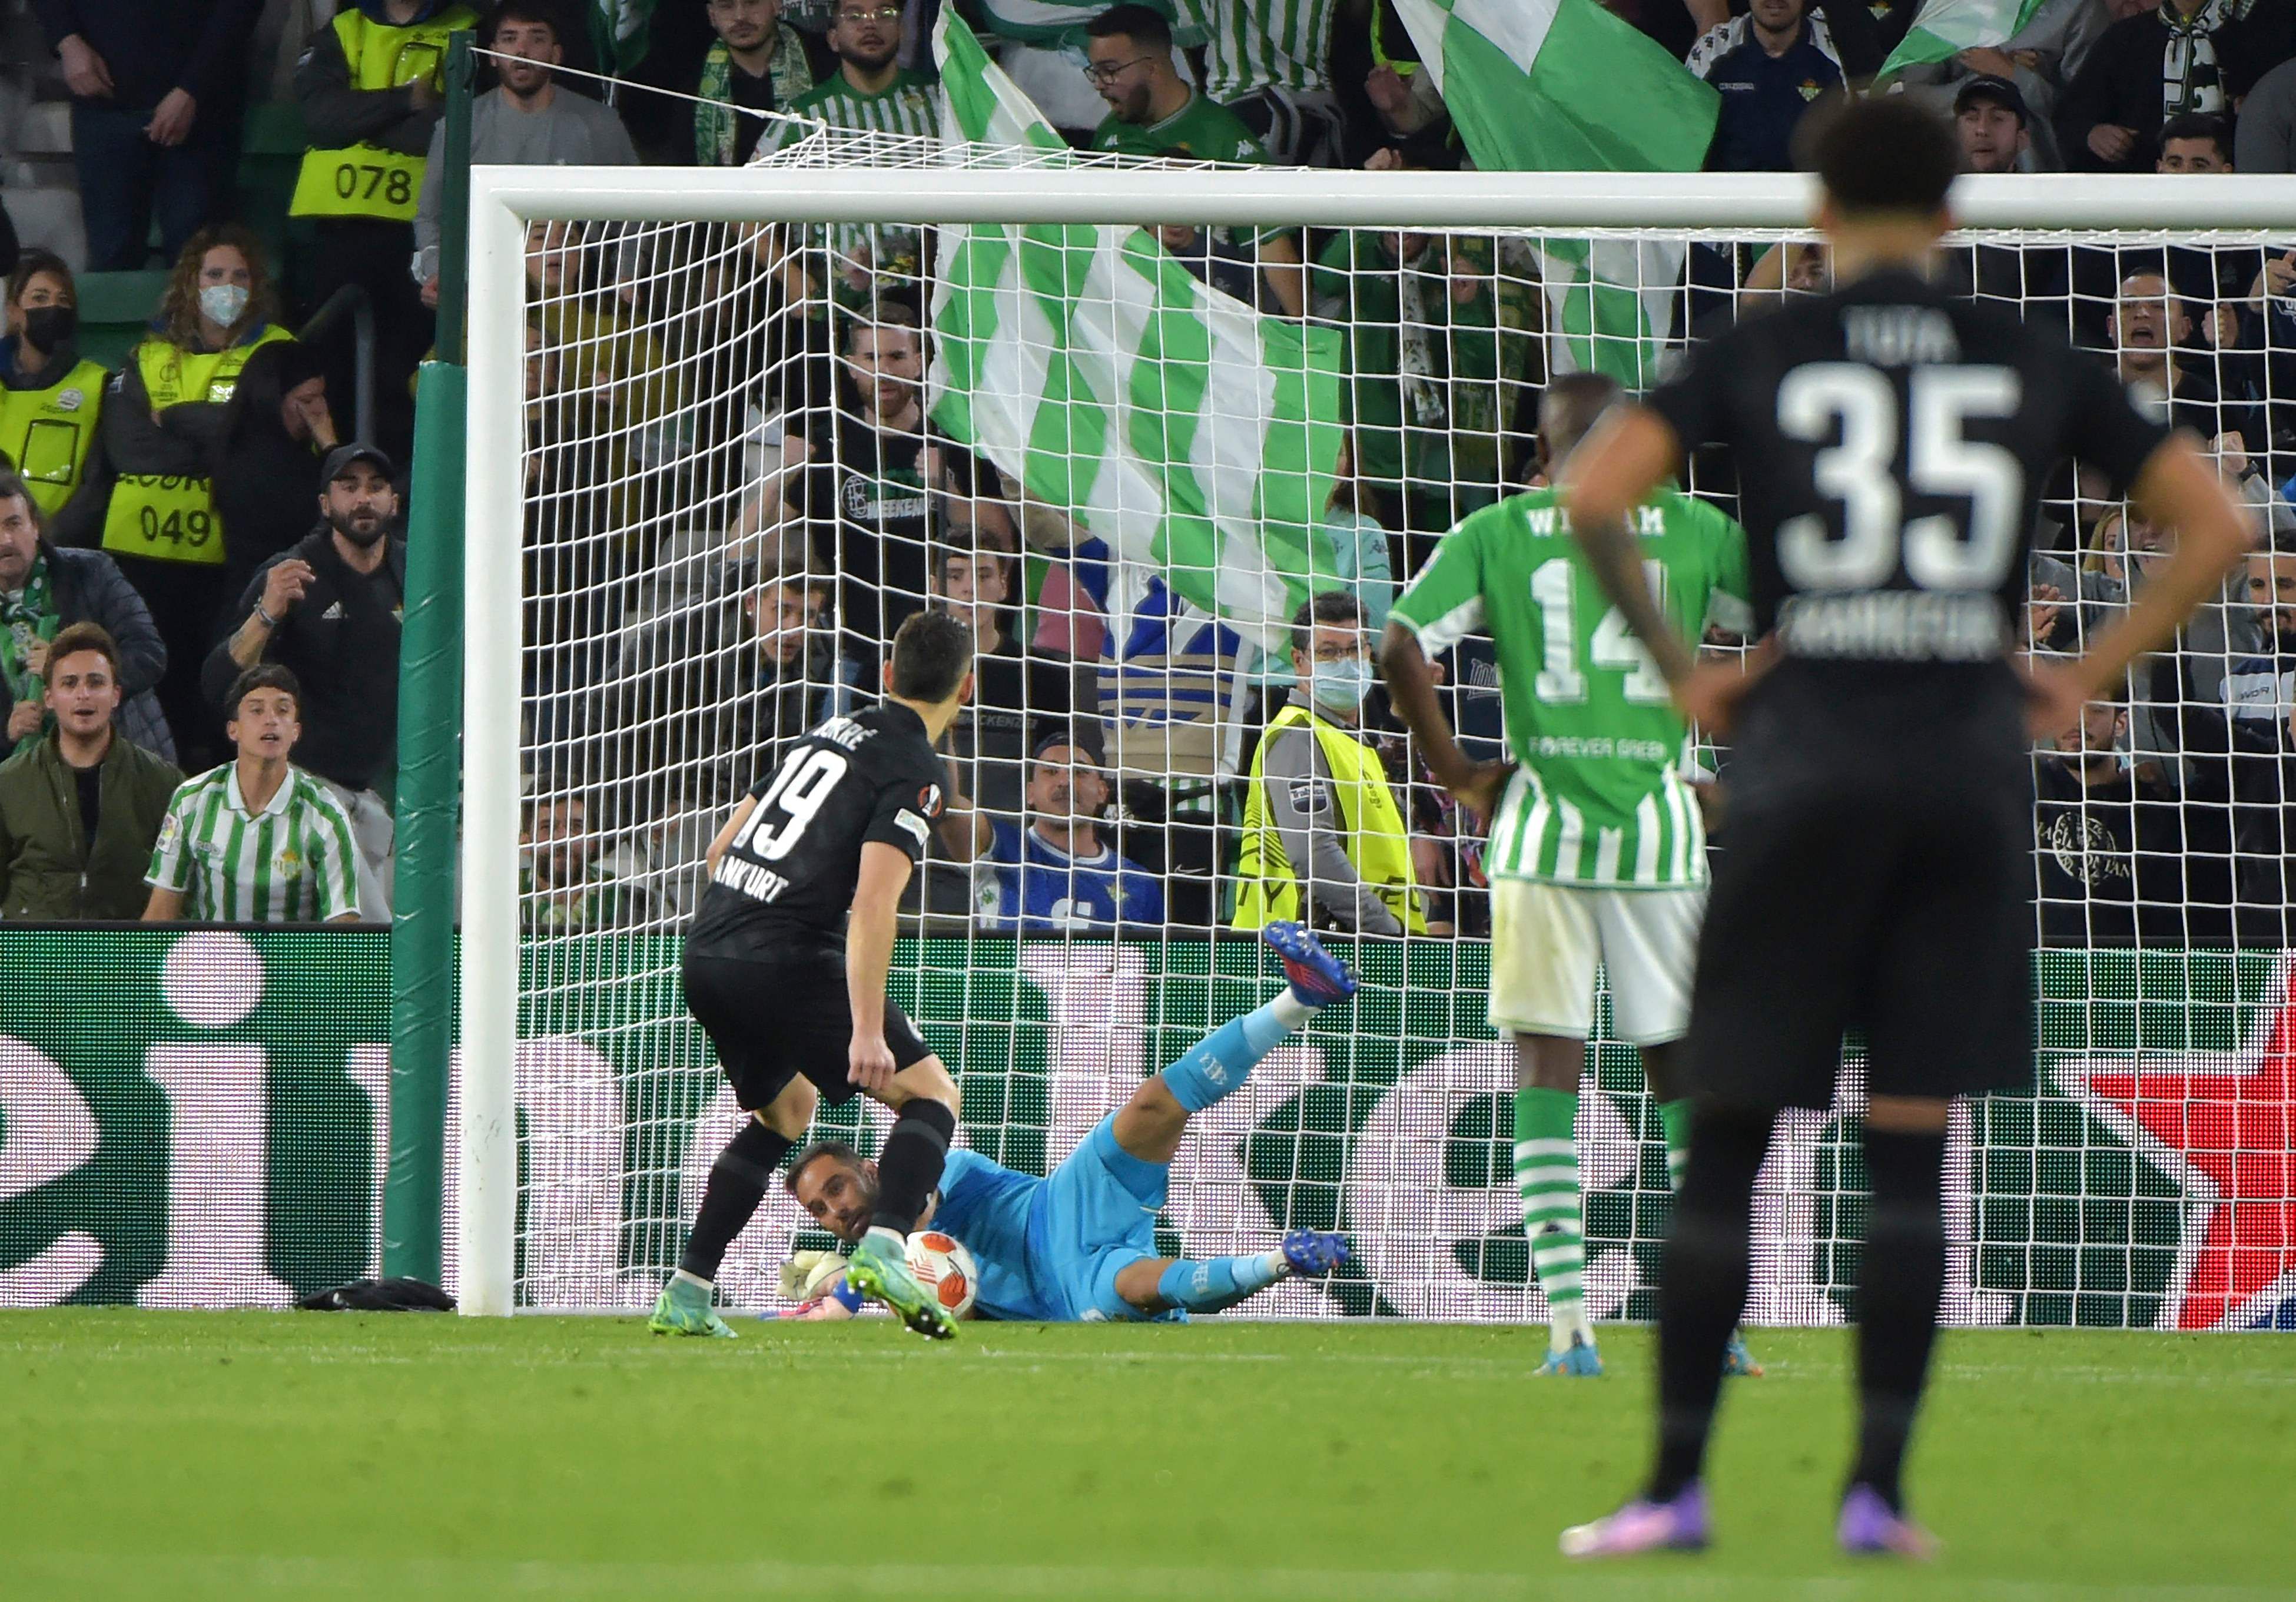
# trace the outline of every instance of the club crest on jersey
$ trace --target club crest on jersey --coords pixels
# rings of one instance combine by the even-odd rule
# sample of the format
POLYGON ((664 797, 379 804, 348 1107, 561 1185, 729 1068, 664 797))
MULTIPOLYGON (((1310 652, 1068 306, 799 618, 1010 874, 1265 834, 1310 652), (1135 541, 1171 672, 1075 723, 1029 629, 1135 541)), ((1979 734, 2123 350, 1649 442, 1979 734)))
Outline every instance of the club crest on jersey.
POLYGON ((1814 80, 1806 78, 1798 88, 1800 96, 1807 102, 1813 102, 1822 92, 1822 86, 1814 80))

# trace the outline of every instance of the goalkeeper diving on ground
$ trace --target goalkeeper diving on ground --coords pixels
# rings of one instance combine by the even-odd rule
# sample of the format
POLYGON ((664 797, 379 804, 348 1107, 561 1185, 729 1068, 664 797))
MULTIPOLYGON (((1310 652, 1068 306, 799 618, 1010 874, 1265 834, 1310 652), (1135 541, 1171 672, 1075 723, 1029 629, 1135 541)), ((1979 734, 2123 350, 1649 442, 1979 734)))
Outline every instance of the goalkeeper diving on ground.
MULTIPOLYGON (((952 1236, 970 1251, 979 1267, 977 1315, 1031 1321, 1173 1321, 1230 1308, 1287 1277, 1328 1274, 1349 1261, 1341 1236, 1300 1229, 1266 1253, 1193 1260, 1160 1256, 1155 1248, 1156 1217, 1166 1202, 1170 1164, 1192 1118, 1242 1088, 1253 1066, 1322 1007, 1355 993, 1353 975, 1299 923, 1266 926, 1261 938, 1282 957, 1289 984, 1273 1001, 1228 1023, 1140 1087, 1046 1178, 1019 1172, 965 1149, 949 1151, 939 1189, 916 1225, 952 1236)), ((788 1189, 825 1230, 849 1243, 864 1238, 877 1204, 877 1167, 842 1142, 821 1141, 799 1151, 787 1172, 788 1189)), ((808 1297, 807 1317, 850 1317, 862 1300, 843 1286, 841 1260, 824 1253, 813 1261, 794 1260, 783 1285, 808 1297)))

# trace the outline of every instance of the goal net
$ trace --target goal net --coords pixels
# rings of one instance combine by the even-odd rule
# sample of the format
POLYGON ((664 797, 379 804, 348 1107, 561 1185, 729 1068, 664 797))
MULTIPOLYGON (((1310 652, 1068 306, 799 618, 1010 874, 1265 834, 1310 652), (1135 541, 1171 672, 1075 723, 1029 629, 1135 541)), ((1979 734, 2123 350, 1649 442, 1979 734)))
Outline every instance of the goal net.
MULTIPOLYGON (((1377 689, 1354 710, 1405 840, 1382 857, 1365 800, 1262 757, 1268 724, 1303 696, 1293 647, 1352 654, 1448 526, 1538 473, 1538 401, 1554 374, 1593 366, 1639 390, 1685 343, 1828 281, 1800 180, 1250 170, 784 125, 744 171, 479 168, 474 175, 461 1284, 476 1308, 641 1308, 675 1261, 709 1165, 740 1114, 678 993, 678 952, 712 833, 794 735, 874 694, 892 629, 920 608, 947 608, 977 630, 978 694, 949 740, 951 785, 972 808, 936 838, 907 906, 891 987, 963 1086, 962 1143, 1021 1171, 1045 1173, 1159 1066, 1274 990, 1280 976, 1241 924, 1297 905, 1365 974, 1361 998, 1322 1015, 1190 1130, 1158 1236, 1174 1255, 1260 1251, 1293 1226, 1344 1230, 1357 1261, 1329 1283, 1289 1283, 1248 1307, 1261 1316, 1542 1319, 1512 1178, 1511 1055, 1485 1025, 1488 918, 1479 823, 1431 785, 1377 689), (1334 591, 1333 627, 1294 637, 1293 614, 1334 591)), ((2289 1263, 2240 1253, 2247 1101, 2287 1085, 2281 780, 2296 605, 2296 556, 2244 576, 2067 748, 2036 751, 2037 1041, 2032 1089, 1956 1108, 1948 1180, 1953 1322, 2204 1327, 2254 1319, 2289 1263)), ((2154 185, 2060 178, 1971 183, 1948 262, 1986 298, 2107 354, 2155 405, 2199 432, 2276 528, 2296 333, 2282 236, 2154 185)), ((1838 1107, 1786 1120, 1759 1197, 1753 1322, 1838 1323, 1851 1311, 1863 1200, 1856 1042, 1838 1107)), ((1647 1319, 1669 1192, 1656 1110, 1602 1010, 1579 1117, 1592 1313, 1647 1319)), ((2025 628, 2039 651, 2078 649, 2174 541, 2068 467, 2048 486, 2025 628)), ((724 1299, 767 1310, 790 1250, 832 1244, 777 1191, 726 1260, 724 1299)), ((1488 645, 1471 639, 1443 661, 1447 710, 1472 752, 1500 752, 1499 685, 1488 645)), ((817 1126, 873 1150, 883 1114, 856 1099, 817 1126)), ((1701 456, 1685 487, 1731 509, 1733 464, 1701 456)), ((1696 760, 1727 785, 1729 752, 1704 744, 1696 760)))

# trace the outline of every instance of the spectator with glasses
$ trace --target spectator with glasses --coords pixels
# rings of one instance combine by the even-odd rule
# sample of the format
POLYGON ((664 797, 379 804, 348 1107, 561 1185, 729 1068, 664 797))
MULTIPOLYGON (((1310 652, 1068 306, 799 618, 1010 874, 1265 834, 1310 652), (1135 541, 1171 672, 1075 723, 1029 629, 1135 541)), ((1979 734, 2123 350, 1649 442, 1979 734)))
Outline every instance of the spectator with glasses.
MULTIPOLYGON (((1145 4, 1115 6, 1095 20, 1088 28, 1086 75, 1111 110, 1091 138, 1090 149, 1146 157, 1264 165, 1268 152, 1241 119, 1181 78, 1174 62, 1172 28, 1162 15, 1145 4)), ((1272 227, 1259 233, 1257 255, 1273 298, 1287 316, 1304 316, 1304 275, 1297 237, 1272 227)))

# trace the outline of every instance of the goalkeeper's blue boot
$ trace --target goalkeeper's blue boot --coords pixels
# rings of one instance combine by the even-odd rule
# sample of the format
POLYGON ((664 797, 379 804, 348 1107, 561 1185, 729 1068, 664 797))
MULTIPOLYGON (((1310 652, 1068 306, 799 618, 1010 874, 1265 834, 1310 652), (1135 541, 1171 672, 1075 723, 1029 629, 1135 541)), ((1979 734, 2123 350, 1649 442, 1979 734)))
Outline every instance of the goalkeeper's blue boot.
POLYGON ((1352 1260, 1343 1235, 1300 1229, 1287 1233, 1281 1243, 1283 1257, 1294 1275, 1326 1276, 1352 1260))
POLYGON ((900 1249, 889 1245, 884 1236, 873 1231, 854 1249, 847 1270, 847 1286, 865 1298, 883 1304, 912 1331, 929 1339, 952 1339, 957 1334, 954 1319, 913 1275, 900 1249))
POLYGON ((1760 1377, 1765 1370, 1750 1352, 1740 1333, 1734 1332, 1726 1347, 1723 1363, 1724 1376, 1760 1377))
POLYGON ((674 1276, 660 1291, 647 1327, 653 1334, 735 1339, 738 1334, 718 1315, 712 1304, 711 1289, 674 1276))
POLYGON ((1351 998, 1357 991, 1357 981, 1343 962, 1329 954, 1303 924, 1294 922, 1275 922, 1262 929, 1262 941, 1280 956, 1293 995, 1305 1005, 1319 1007, 1351 998))
POLYGON ((1539 1376, 1599 1377, 1604 1373, 1597 1350, 1592 1342, 1583 1335, 1572 1335, 1569 1346, 1559 1351, 1551 1350, 1536 1372, 1539 1376))

